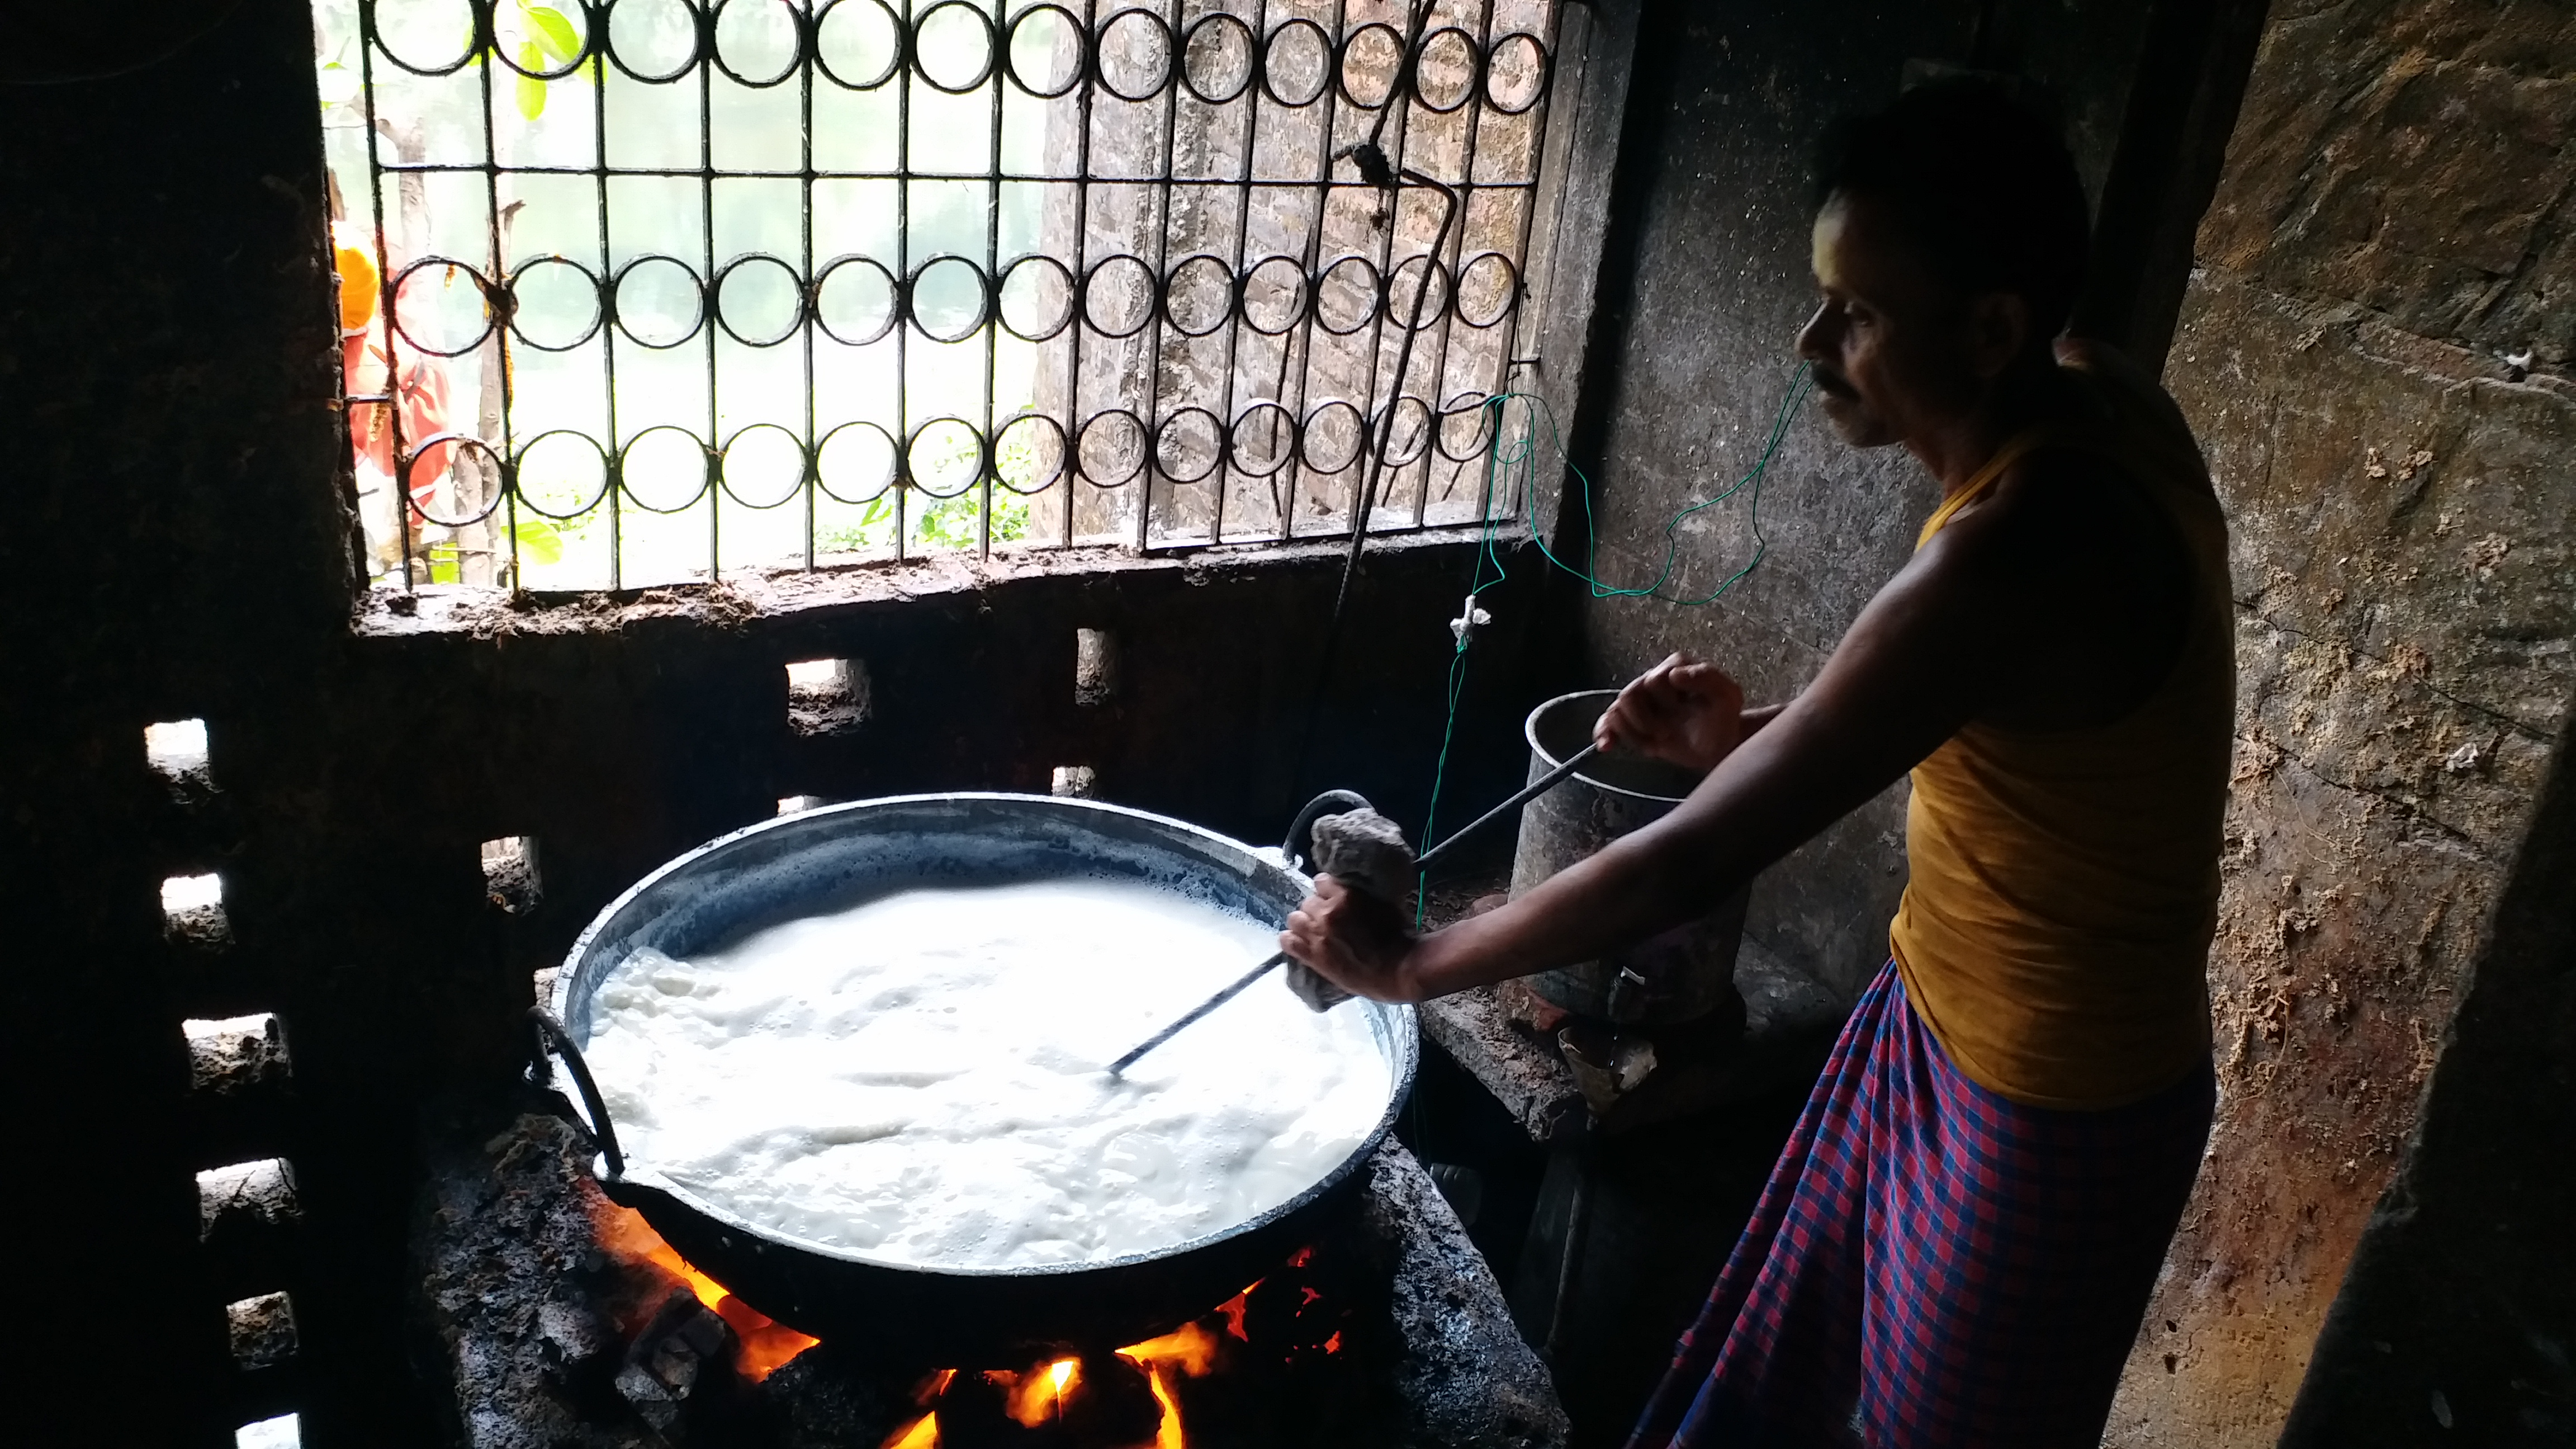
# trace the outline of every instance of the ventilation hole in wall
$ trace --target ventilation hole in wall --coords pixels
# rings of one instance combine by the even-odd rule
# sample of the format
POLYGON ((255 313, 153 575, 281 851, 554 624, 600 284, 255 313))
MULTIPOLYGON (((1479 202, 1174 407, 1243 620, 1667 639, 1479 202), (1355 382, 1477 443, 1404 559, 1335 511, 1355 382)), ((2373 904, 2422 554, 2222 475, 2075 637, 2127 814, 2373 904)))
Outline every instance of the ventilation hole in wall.
POLYGON ((1075 701, 1079 705, 1089 707, 1106 704, 1116 697, 1118 680, 1117 637, 1108 630, 1077 628, 1076 635, 1075 701))
POLYGON ((826 734, 848 729, 864 721, 870 713, 870 681, 863 659, 821 659, 786 664, 789 693, 789 716, 792 729, 801 734, 826 734))
POLYGON ((217 873, 167 877, 160 886, 167 933, 175 940, 200 947, 219 947, 230 943, 230 927, 223 905, 222 881, 217 873))
POLYGON ((1097 771, 1091 766, 1057 766, 1052 771, 1050 793, 1057 797, 1091 799, 1097 795, 1097 771))
POLYGON ((231 1302, 226 1309, 233 1355, 238 1367, 248 1372, 279 1367, 294 1358, 298 1345, 292 1304, 286 1292, 276 1292, 231 1302))
POLYGON ((227 1096, 286 1079, 291 1070, 282 1023, 274 1013, 259 1013, 230 1018, 184 1020, 181 1025, 190 1050, 192 1086, 197 1090, 227 1096))
POLYGON ((488 897, 494 905, 511 914, 524 914, 534 909, 542 900, 537 841, 531 836, 507 836, 481 842, 480 859, 488 897))
POLYGON ((143 731, 146 757, 151 766, 163 775, 175 778, 207 773, 209 756, 206 726, 201 718, 148 724, 143 731))
POLYGON ((199 1198, 201 1242, 283 1229, 300 1220, 301 1213, 291 1167, 284 1158, 267 1158, 232 1164, 196 1173, 199 1198))
POLYGON ((780 797, 777 803, 777 815, 785 816, 817 808, 829 802, 823 796, 807 794, 780 797))
POLYGON ((244 1425, 236 1430, 236 1449, 300 1449, 300 1424, 298 1415, 290 1413, 244 1425))

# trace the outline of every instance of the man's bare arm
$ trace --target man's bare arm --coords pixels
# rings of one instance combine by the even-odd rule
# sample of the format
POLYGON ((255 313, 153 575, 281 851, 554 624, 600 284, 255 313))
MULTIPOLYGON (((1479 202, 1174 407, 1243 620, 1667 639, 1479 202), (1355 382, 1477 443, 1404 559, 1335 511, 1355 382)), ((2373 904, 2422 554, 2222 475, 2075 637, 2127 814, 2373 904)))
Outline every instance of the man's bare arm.
POLYGON ((2010 557, 2018 548, 2006 509, 1966 512, 1874 597, 1811 686, 1735 748, 1675 812, 1551 878, 1519 900, 1406 945, 1398 918, 1336 888, 1318 887, 1319 912, 1293 915, 1282 945, 1350 989, 1389 999, 1418 1000, 1602 955, 1680 923, 1897 779, 2006 689, 2014 643, 2010 557))

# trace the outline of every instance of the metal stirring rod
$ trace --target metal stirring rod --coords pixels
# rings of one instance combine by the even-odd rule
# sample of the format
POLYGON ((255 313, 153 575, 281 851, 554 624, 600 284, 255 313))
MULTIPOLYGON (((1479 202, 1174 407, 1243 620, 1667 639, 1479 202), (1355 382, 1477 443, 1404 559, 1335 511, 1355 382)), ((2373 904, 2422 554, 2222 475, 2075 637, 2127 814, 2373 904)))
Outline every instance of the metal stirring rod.
MULTIPOLYGON (((1601 747, 1596 743, 1588 745, 1415 860, 1417 873, 1426 873, 1439 857, 1482 828, 1516 810, 1555 786, 1598 753, 1601 747)), ((1115 1079, 1137 1061, 1254 984, 1261 977, 1287 960, 1286 951, 1275 953, 1112 1063, 1107 1072, 1115 1079)))

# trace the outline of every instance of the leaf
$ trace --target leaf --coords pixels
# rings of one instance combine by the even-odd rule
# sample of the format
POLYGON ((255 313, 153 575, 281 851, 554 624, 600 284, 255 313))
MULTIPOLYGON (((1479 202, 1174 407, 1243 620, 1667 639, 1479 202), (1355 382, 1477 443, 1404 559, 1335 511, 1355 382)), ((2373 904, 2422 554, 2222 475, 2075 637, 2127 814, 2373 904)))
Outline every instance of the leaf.
MULTIPOLYGON (((542 115, 546 104, 546 83, 525 74, 515 75, 515 88, 517 108, 525 120, 534 121, 542 115)), ((522 45, 519 62, 524 69, 543 69, 543 58, 536 43, 530 42, 522 45)))
POLYGON ((530 517, 519 519, 514 525, 512 531, 521 566, 550 566, 560 562, 564 553, 564 544, 561 532, 550 522, 542 519, 530 517))
POLYGON ((569 62, 578 58, 582 50, 581 38, 564 15, 553 7, 522 5, 523 13, 547 55, 557 62, 569 62))

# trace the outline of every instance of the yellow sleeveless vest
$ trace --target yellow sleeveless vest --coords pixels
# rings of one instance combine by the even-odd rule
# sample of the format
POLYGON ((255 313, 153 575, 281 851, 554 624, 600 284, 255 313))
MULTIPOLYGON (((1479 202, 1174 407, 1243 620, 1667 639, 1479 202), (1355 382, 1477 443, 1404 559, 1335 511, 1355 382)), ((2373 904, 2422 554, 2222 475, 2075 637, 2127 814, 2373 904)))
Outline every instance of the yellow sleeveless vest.
POLYGON ((2221 833, 2233 731, 2234 668, 2225 522, 2194 440, 2162 393, 2076 367, 2103 405, 2101 422, 2020 434, 1924 524, 1918 549, 1962 508, 1986 494, 2011 464, 2041 449, 2078 448, 2126 474, 2173 518, 2195 565, 2194 607, 2179 659, 2162 685, 2126 717, 2105 727, 2030 733, 1969 724, 1912 771, 1907 836, 1910 879, 1889 935, 1915 1013, 1967 1077, 2019 1103, 2052 1108, 2104 1108, 2143 1098, 2183 1078, 2211 1049, 2204 969, 2215 927, 2221 833))

